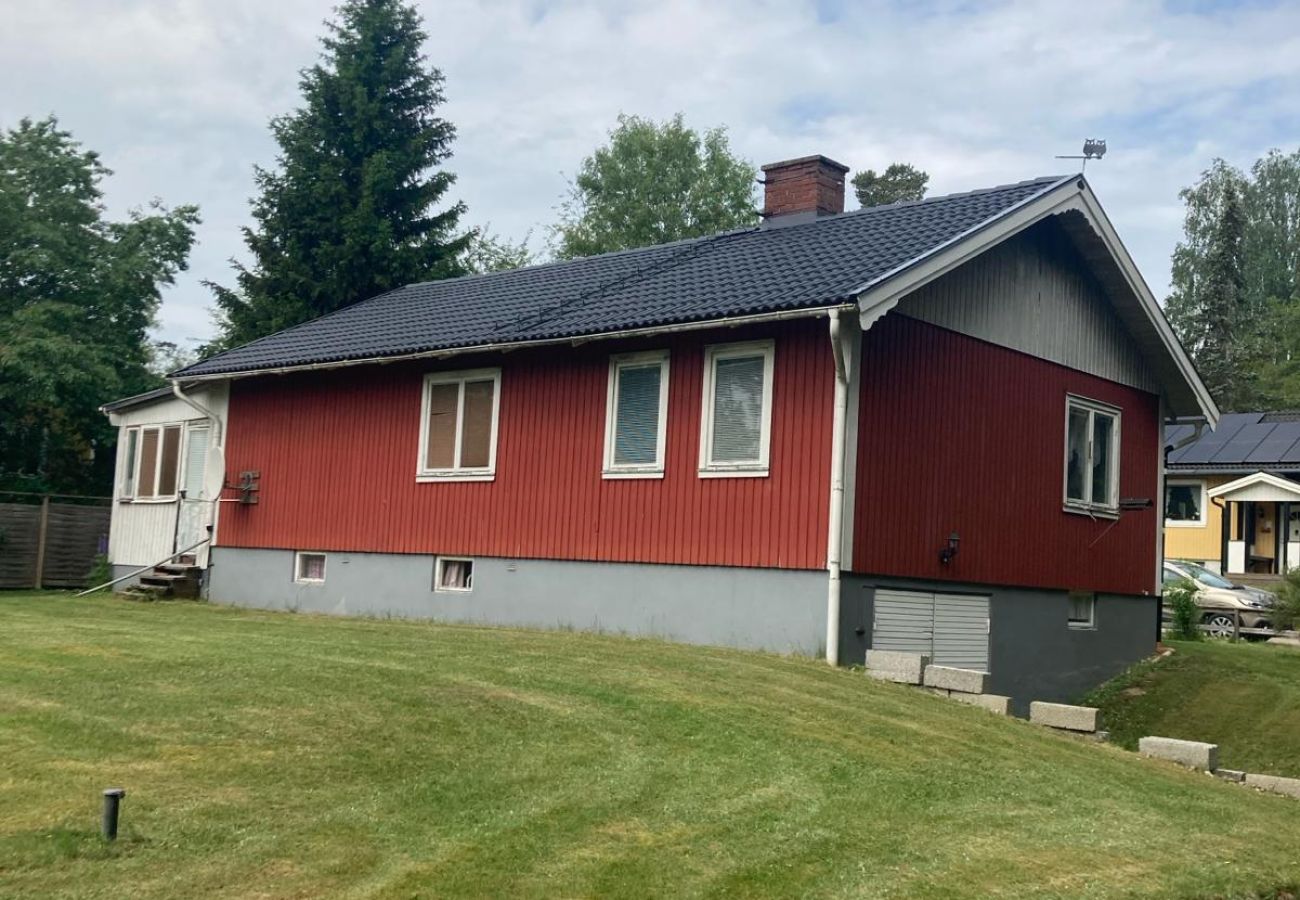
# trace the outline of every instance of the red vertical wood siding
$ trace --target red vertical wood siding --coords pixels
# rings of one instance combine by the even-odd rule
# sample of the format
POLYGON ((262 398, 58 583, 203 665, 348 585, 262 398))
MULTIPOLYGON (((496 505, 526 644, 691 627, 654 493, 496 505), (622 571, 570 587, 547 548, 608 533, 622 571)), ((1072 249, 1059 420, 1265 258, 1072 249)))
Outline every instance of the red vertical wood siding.
POLYGON ((1153 590, 1158 526, 1155 509, 1123 512, 1117 523, 1062 511, 1066 395, 1072 393, 1121 408, 1120 496, 1157 499, 1158 402, 1156 396, 912 319, 891 314, 864 335, 853 569, 867 573, 980 583, 1142 594, 1153 590), (938 553, 954 530, 960 535, 958 556, 948 565, 939 563, 938 553))
POLYGON ((661 339, 552 348, 423 364, 405 363, 234 381, 231 392, 227 460, 228 478, 248 469, 262 473, 258 505, 223 504, 218 540, 220 546, 480 555, 508 557, 752 566, 812 569, 824 566, 833 380, 833 367, 824 319, 768 327, 682 334, 661 339), (704 346, 766 337, 776 337, 770 477, 701 479, 697 476, 704 346), (425 372, 500 365, 502 372, 496 479, 490 483, 416 483, 422 380, 425 372), (609 356, 617 352, 664 347, 671 349, 665 478, 609 481, 601 478, 609 356))

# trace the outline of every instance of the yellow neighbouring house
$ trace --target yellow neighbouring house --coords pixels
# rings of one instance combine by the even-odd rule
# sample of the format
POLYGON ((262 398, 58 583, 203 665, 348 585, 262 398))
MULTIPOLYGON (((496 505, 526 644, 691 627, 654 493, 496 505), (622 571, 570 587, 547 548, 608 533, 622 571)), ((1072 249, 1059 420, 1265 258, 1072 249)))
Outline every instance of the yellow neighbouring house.
POLYGON ((1300 564, 1300 412, 1240 413, 1223 415, 1216 430, 1197 433, 1192 425, 1176 425, 1166 429, 1166 473, 1165 496, 1165 556, 1169 559, 1193 560, 1225 574, 1254 575, 1278 575, 1300 564))

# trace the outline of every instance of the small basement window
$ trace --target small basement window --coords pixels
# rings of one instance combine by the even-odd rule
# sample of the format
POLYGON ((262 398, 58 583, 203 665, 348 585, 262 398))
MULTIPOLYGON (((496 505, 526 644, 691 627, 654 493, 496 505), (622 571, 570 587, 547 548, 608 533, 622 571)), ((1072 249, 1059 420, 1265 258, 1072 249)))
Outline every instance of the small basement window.
POLYGON ((1119 501, 1120 410, 1091 400, 1070 396, 1067 400, 1065 455, 1065 481, 1064 500, 1066 509, 1087 513, 1117 514, 1119 501))
POLYGON ((458 591, 467 592, 473 590, 473 560, 464 558, 438 557, 436 561, 434 591, 458 591))
POLYGON ((299 583, 323 583, 325 579, 326 554, 317 552, 300 552, 296 553, 295 562, 295 581, 299 583))
POLYGON ((1070 628, 1079 629, 1094 629, 1095 623, 1096 594, 1089 592, 1070 592, 1069 597, 1069 614, 1068 623, 1070 628))

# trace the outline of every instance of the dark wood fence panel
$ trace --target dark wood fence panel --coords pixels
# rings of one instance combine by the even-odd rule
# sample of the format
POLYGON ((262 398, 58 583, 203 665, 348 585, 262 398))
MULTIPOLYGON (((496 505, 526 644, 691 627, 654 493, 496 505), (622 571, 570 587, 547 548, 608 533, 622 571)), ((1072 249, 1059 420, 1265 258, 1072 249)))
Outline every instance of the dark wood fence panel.
POLYGON ((65 588, 84 587, 96 556, 106 548, 111 512, 108 503, 71 503, 53 502, 53 498, 34 497, 27 502, 0 502, 0 589, 44 587, 65 588), (37 579, 38 565, 42 571, 37 579))
POLYGON ((35 582, 35 569, 38 550, 38 537, 41 509, 39 505, 11 503, 0 503, 0 588, 31 588, 35 582))

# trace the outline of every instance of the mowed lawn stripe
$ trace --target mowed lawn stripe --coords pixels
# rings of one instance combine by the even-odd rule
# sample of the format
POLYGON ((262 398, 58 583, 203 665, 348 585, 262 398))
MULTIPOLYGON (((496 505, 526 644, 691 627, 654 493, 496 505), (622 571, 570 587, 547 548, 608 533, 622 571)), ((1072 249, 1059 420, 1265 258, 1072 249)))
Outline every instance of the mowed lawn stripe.
POLYGON ((944 700, 810 660, 609 636, 266 613, 189 603, 137 604, 109 597, 3 594, 0 611, 0 897, 136 897, 683 896, 1008 897, 1245 896, 1300 880, 1289 837, 1300 806, 944 700), (126 786, 122 841, 106 847, 95 836, 99 789, 126 786))

